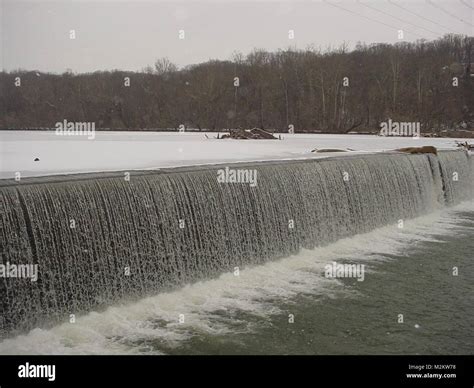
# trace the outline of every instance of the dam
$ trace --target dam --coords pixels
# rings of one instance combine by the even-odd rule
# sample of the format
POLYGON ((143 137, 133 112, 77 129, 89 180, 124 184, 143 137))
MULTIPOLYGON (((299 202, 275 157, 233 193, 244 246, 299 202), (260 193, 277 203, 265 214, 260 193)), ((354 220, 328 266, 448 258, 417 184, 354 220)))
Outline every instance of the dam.
POLYGON ((394 153, 343 156, 312 160, 236 163, 230 166, 235 169, 255 170, 258 184, 219 182, 218 171, 223 165, 129 172, 81 174, 0 181, 0 240, 1 264, 38 265, 37 281, 8 277, 0 278, 0 332, 3 337, 19 334, 36 327, 44 327, 69 320, 70 314, 81 314, 152 295, 240 268, 259 264, 294 254, 301 249, 327 245, 342 238, 368 232, 380 227, 393 224, 395 229, 404 220, 414 218, 473 198, 473 158, 463 151, 439 151, 437 156, 432 154, 414 155, 394 153))

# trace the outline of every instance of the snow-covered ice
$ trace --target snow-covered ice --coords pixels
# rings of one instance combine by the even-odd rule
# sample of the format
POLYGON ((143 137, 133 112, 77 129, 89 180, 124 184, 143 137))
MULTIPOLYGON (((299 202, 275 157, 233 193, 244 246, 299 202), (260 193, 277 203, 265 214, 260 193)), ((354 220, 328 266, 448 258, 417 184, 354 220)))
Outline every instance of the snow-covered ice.
POLYGON ((455 148, 455 139, 441 138, 399 138, 364 135, 293 134, 282 134, 283 140, 215 140, 216 133, 192 132, 185 133, 159 132, 96 132, 94 140, 88 140, 86 136, 57 136, 54 131, 0 131, 0 178, 13 178, 16 172, 20 172, 22 177, 88 172, 148 169, 205 164, 251 161, 311 158, 341 155, 341 153, 317 154, 310 151, 315 148, 350 148, 358 152, 371 152, 389 150, 402 147, 432 145, 441 148, 455 148))

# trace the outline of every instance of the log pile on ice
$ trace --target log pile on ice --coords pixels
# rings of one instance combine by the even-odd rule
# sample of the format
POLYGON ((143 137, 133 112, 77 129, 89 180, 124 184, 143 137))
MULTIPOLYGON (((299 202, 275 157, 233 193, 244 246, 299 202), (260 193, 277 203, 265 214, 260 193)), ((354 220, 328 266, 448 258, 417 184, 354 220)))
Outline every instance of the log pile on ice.
POLYGON ((230 130, 230 133, 222 136, 221 139, 225 139, 229 138, 234 139, 278 139, 272 134, 262 129, 258 128, 254 128, 252 129, 238 129, 230 130))

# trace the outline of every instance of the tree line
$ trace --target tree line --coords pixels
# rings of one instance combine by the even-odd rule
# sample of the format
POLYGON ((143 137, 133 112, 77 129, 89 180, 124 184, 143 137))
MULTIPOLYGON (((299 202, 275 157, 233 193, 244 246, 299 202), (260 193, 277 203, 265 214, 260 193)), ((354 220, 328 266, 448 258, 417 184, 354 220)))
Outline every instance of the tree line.
POLYGON ((474 96, 470 64, 474 38, 457 35, 448 35, 433 41, 401 42, 394 44, 359 44, 351 51, 345 45, 326 51, 312 47, 303 50, 289 49, 273 52, 257 49, 247 55, 235 53, 230 61, 213 60, 179 69, 166 58, 158 59, 154 65, 137 72, 115 70, 76 74, 69 72, 57 74, 20 70, 0 73, 0 129, 41 128, 54 128, 55 123, 65 120, 80 122, 94 122, 97 129, 178 129, 181 125, 188 129, 219 131, 231 128, 260 128, 285 132, 292 127, 296 133, 320 131, 339 133, 376 130, 381 123, 389 119, 402 122, 420 122, 424 131, 460 128, 474 129, 474 96))

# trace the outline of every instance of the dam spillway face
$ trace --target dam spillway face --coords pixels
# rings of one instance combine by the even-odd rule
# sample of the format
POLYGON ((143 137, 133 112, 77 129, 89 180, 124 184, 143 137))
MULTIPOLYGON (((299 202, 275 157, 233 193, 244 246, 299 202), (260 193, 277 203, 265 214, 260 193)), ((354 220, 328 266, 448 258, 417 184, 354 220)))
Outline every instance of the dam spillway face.
POLYGON ((82 314, 114 304, 133 300, 175 288, 190 282, 214 277, 224 272, 297 253, 301 249, 329 244, 341 238, 371 231, 376 228, 412 218, 473 198, 473 158, 463 151, 440 151, 437 156, 432 154, 415 155, 392 153, 351 156, 299 161, 250 163, 148 172, 131 172, 128 180, 125 174, 89 174, 0 181, 0 247, 3 275, 0 279, 0 338, 20 333, 30 329, 68 321, 70 314, 82 314), (14 266, 25 274, 36 265, 38 278, 12 276, 14 266), (234 173, 244 171, 240 177, 255 178, 245 181, 228 178, 234 173))

